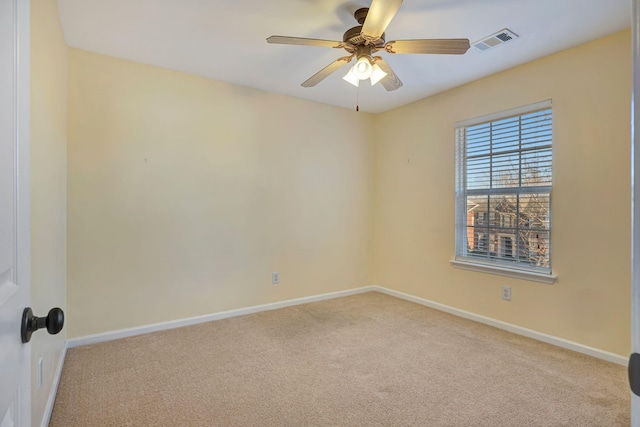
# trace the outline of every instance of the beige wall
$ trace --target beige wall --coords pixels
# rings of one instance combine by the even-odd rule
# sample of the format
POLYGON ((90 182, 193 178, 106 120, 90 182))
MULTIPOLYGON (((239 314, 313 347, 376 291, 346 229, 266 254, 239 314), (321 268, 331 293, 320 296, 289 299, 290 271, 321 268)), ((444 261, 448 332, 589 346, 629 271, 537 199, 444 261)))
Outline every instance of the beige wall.
POLYGON ((622 32, 515 68, 386 113, 377 118, 375 160, 375 222, 374 283, 458 308, 626 356, 630 349, 630 150, 631 32, 622 32), (448 263, 454 254, 454 149, 454 122, 532 103, 553 99, 554 127, 554 179, 552 201, 552 264, 559 281, 551 285, 456 269, 448 263), (500 300, 500 288, 504 285, 512 286, 512 302, 500 300))
POLYGON ((76 50, 69 50, 69 154, 68 158, 69 282, 69 337, 73 337, 367 285, 373 283, 618 354, 629 353, 630 235, 629 107, 631 88, 630 32, 622 32, 489 77, 378 116, 373 116, 76 50), (547 99, 554 101, 553 267, 559 281, 550 285, 455 269, 448 264, 454 253, 454 122, 547 99), (512 286, 512 302, 500 300, 500 286, 512 286), (271 271, 280 271, 282 284, 270 285, 271 271))
MULTIPOLYGON (((44 316, 52 306, 66 309, 66 169, 67 115, 67 49, 60 24, 55 0, 32 0, 31 5, 31 190, 32 306, 36 315, 44 316)), ((66 337, 66 328, 54 336, 39 331, 32 341, 32 425, 40 425, 66 337), (39 357, 43 358, 44 373, 42 387, 37 389, 37 365, 39 357)))
POLYGON ((370 283, 373 198, 372 116, 78 50, 69 49, 68 258, 68 299, 69 337, 75 337, 248 306, 364 286, 370 283), (271 272, 281 273, 281 285, 271 285, 271 272))

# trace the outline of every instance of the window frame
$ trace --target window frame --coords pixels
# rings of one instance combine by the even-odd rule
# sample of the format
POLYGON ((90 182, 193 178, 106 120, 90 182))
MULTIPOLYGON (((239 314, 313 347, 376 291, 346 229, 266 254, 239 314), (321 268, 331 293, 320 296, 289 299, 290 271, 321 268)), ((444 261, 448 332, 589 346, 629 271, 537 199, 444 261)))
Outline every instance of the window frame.
MULTIPOLYGON (((542 186, 548 190, 549 202, 549 223, 548 227, 549 239, 549 268, 531 267, 520 264, 511 264, 507 261, 496 259, 476 257, 466 255, 468 232, 467 191, 466 160, 467 156, 466 139, 466 131, 469 127, 524 115, 540 111, 551 110, 553 115, 552 100, 547 100, 536 103, 473 118, 455 123, 456 140, 455 144, 456 152, 455 171, 456 175, 455 238, 455 258, 449 262, 455 267, 476 271, 501 275, 552 284, 557 278, 553 275, 552 252, 552 227, 551 210, 553 182, 553 177, 550 186, 542 186), (460 138, 460 132, 464 132, 464 137, 460 138)), ((516 195, 525 194, 531 189, 521 185, 517 187, 510 187, 504 191, 516 195)), ((554 127, 552 122, 551 133, 551 164, 553 169, 553 157, 554 127)), ((482 230, 474 228, 474 234, 482 233, 482 230)), ((491 191, 496 191, 492 189, 486 192, 488 198, 491 191)), ((487 221, 490 215, 488 211, 486 215, 487 221)), ((516 242, 511 241, 514 248, 516 242)), ((548 194, 545 189, 544 194, 548 194)))

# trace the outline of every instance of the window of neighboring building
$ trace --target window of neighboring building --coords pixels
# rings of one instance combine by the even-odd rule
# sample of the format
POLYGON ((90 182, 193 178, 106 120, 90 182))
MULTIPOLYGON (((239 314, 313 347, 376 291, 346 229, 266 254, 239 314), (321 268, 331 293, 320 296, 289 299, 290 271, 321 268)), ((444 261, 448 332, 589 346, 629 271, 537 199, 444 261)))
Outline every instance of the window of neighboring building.
POLYGON ((456 124, 456 261, 465 261, 539 273, 551 274, 551 221, 552 159, 552 117, 551 100, 541 103, 465 121, 456 124))

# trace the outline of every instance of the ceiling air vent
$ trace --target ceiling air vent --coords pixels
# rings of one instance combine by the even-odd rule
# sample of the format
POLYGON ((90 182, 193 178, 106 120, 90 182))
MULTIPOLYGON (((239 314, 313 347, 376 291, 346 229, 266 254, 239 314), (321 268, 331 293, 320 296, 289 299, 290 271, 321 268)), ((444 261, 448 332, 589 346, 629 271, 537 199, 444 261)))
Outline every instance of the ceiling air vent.
POLYGON ((491 48, 510 41, 519 37, 518 35, 507 29, 504 29, 496 33, 483 39, 473 43, 472 45, 479 50, 484 51, 491 48))

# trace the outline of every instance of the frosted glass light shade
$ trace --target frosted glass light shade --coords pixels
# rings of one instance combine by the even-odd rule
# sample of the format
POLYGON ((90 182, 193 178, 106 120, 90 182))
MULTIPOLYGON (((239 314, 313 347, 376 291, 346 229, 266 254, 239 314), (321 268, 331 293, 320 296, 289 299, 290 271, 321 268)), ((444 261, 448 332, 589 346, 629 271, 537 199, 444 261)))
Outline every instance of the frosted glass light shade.
POLYGON ((355 66, 350 68, 348 72, 342 79, 357 87, 359 87, 359 79, 355 71, 355 66))
POLYGON ((356 75, 360 80, 364 80, 370 77, 373 71, 373 68, 367 57, 360 57, 354 67, 356 75))
POLYGON ((370 78, 371 80, 371 84, 372 86, 379 82, 382 79, 387 76, 387 73, 382 70, 377 64, 374 64, 372 68, 372 73, 370 78))

